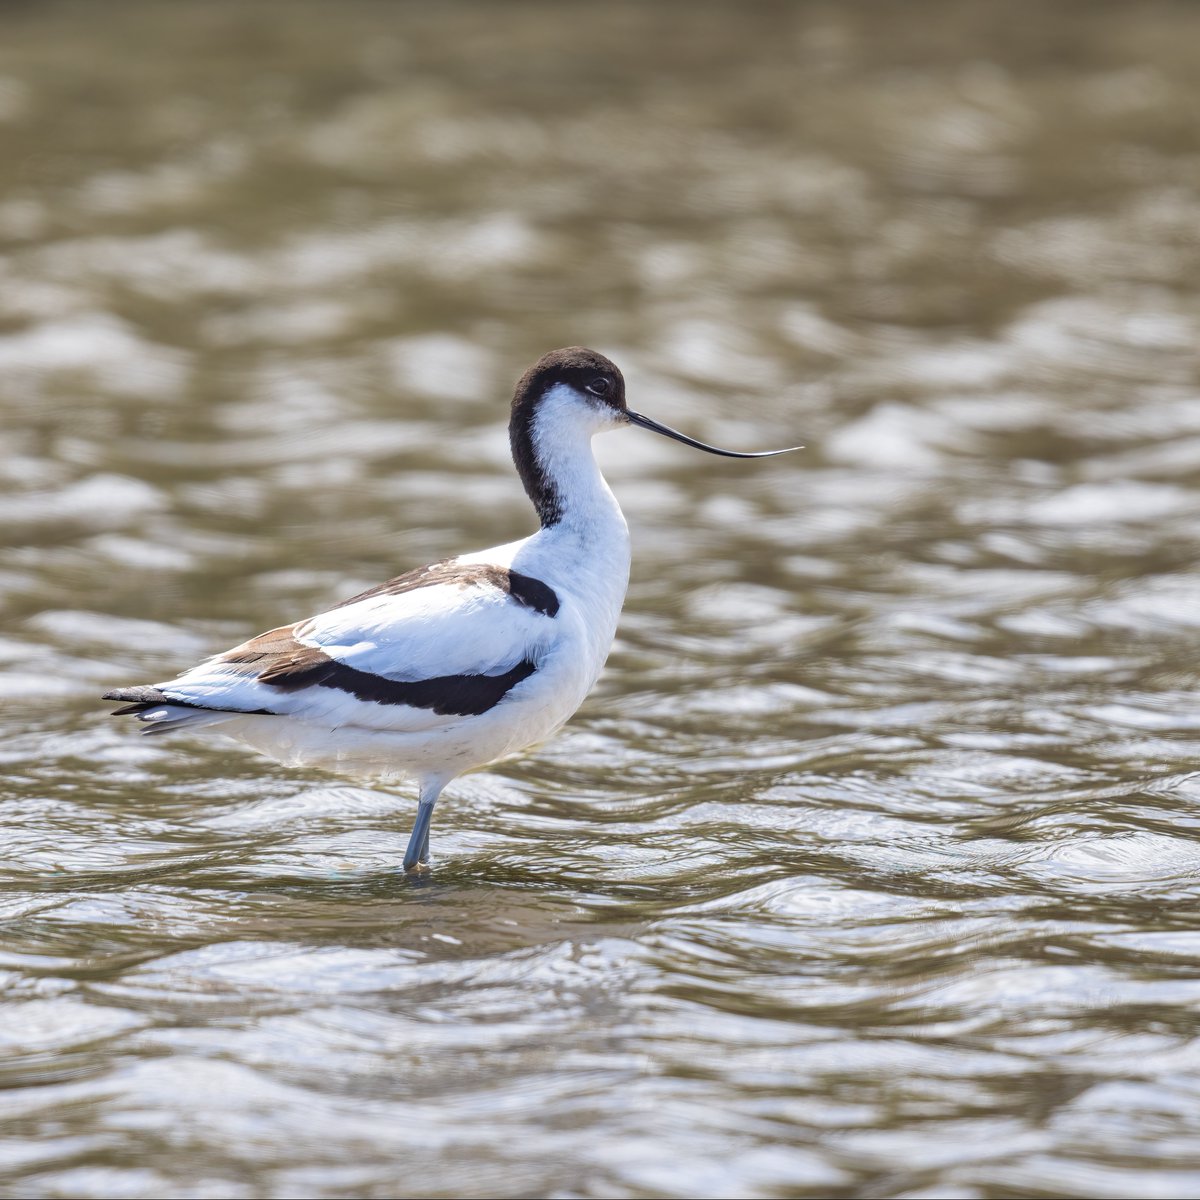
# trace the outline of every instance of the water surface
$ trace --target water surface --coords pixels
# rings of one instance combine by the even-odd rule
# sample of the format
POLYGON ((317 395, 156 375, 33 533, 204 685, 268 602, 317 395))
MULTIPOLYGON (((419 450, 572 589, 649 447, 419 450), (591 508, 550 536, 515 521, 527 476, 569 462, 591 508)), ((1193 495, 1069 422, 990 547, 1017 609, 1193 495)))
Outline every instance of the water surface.
POLYGON ((1193 1196, 1200 1188, 1200 711, 1195 666, 1200 627, 1200 92, 1200 10, 1189 4, 956 4, 555 6, 180 3, 6 5, 0 12, 0 747, 4 849, 0 871, 0 1191, 13 1196, 1193 1196), (802 457, 727 463, 630 430, 604 439, 600 455, 634 531, 631 595, 606 675, 577 718, 544 750, 456 783, 438 809, 432 877, 415 884, 400 872, 412 796, 278 767, 218 738, 143 739, 106 717, 100 691, 152 679, 414 565, 526 534, 533 518, 507 461, 504 407, 516 375, 544 349, 579 341, 610 353, 627 372, 631 405, 706 440, 753 449, 805 440, 802 457))

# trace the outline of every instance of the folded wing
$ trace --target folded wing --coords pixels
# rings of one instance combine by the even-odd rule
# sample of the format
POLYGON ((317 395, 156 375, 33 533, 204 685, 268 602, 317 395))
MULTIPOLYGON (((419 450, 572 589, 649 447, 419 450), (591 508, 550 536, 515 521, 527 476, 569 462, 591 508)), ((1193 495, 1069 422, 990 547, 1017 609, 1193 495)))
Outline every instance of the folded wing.
POLYGON ((505 568, 475 565, 461 566, 451 561, 402 576, 307 620, 267 632, 201 664, 169 683, 109 693, 109 698, 130 701, 128 712, 136 712, 145 720, 177 723, 184 714, 170 712, 155 718, 155 708, 174 706, 211 713, 264 713, 299 717, 335 727, 348 725, 415 732, 491 710, 534 673, 553 639, 559 598, 546 584, 505 568))

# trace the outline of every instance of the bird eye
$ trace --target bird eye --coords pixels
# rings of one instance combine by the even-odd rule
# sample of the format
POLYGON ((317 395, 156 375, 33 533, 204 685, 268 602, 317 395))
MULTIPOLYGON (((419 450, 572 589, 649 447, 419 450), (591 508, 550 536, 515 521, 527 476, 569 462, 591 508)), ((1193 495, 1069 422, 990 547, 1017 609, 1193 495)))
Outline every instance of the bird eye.
POLYGON ((587 385, 587 390, 598 396, 605 397, 611 392, 611 381, 604 377, 598 377, 587 385))

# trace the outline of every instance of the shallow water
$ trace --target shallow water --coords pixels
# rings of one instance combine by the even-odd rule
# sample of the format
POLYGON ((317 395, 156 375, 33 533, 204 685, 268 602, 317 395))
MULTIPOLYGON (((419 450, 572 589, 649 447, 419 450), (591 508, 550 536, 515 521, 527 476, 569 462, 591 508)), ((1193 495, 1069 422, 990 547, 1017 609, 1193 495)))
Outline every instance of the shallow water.
POLYGON ((4 855, 0 867, 0 1192, 25 1196, 490 1195, 1191 1196, 1200 1191, 1200 710, 1195 666, 1200 627, 1200 91, 1200 9, 1188 4, 990 5, 727 5, 477 6, 206 4, 12 5, 0 9, 0 599, 4 855), (750 449, 805 440, 802 457, 729 464, 632 431, 606 438, 599 452, 632 526, 636 560, 626 611, 606 675, 577 718, 545 749, 456 783, 438 811, 428 880, 400 873, 412 797, 280 768, 216 738, 143 739, 105 716, 104 689, 163 678, 199 656, 432 558, 521 536, 532 518, 509 465, 503 423, 513 378, 545 348, 595 344, 625 368, 632 405, 705 439, 750 449))

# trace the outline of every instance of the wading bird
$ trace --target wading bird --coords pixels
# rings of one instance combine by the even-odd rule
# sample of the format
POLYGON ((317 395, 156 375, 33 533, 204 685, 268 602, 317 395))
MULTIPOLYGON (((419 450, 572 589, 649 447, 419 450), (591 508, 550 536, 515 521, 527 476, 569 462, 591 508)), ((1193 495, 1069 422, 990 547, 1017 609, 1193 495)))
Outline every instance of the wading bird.
POLYGON ((111 690, 103 698, 125 703, 114 715, 135 715, 150 734, 209 725, 289 765, 309 765, 358 775, 409 778, 419 785, 418 811, 403 863, 407 871, 427 864, 431 816, 440 793, 453 778, 549 738, 577 710, 599 675, 612 643, 629 580, 630 546, 627 524, 591 453, 593 435, 633 424, 713 454, 750 459, 788 452, 739 453, 706 445, 627 408, 622 373, 609 359, 589 349, 570 347, 545 354, 518 380, 509 425, 513 462, 541 523, 537 533, 512 543, 448 559, 406 573, 302 621, 271 630, 203 662, 169 682, 111 690))

